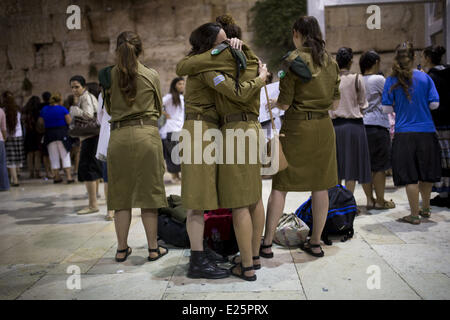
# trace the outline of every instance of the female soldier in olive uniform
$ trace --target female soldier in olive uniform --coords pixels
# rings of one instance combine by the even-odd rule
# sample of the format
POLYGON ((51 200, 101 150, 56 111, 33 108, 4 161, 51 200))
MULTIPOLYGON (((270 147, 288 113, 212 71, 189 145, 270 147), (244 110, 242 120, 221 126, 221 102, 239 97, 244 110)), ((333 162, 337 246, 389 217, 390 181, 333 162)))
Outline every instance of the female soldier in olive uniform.
POLYGON ((315 256, 323 256, 323 252, 320 246, 320 238, 325 223, 328 210, 328 194, 327 189, 337 184, 337 171, 335 137, 333 126, 328 114, 329 108, 337 106, 339 97, 339 69, 336 62, 325 52, 325 46, 317 20, 313 17, 305 17, 298 18, 293 27, 293 40, 297 49, 286 58, 287 62, 297 60, 309 69, 313 78, 307 82, 301 78, 301 72, 294 72, 293 68, 289 68, 285 77, 280 80, 280 94, 278 100, 278 106, 286 110, 285 117, 280 133, 280 141, 289 165, 287 169, 276 174, 273 179, 271 194, 269 198, 264 242, 262 248, 261 257, 272 258, 271 246, 275 230, 284 208, 287 191, 312 191, 313 229, 311 239, 304 247, 305 251, 315 256))
MULTIPOLYGON (((215 105, 215 92, 212 88, 216 74, 198 74, 192 73, 187 79, 185 94, 186 121, 183 128, 189 132, 191 149, 190 159, 184 159, 182 154, 182 198, 183 206, 188 208, 187 219, 187 230, 190 238, 191 248, 191 255, 188 273, 188 277, 195 278, 204 278, 215 279, 229 276, 229 272, 216 266, 207 248, 203 247, 203 237, 204 229, 203 210, 213 210, 219 208, 219 198, 217 192, 217 163, 207 164, 203 158, 200 164, 194 164, 194 155, 196 146, 195 139, 202 138, 204 133, 207 129, 219 129, 219 117, 215 105), (200 126, 200 137, 194 136, 196 124, 200 126)), ((181 74, 185 61, 197 54, 210 49, 216 44, 226 40, 226 35, 217 24, 209 23, 201 26, 192 32, 190 39, 192 47, 191 53, 178 64, 176 73, 181 74)), ((241 83, 241 89, 244 95, 250 90, 256 91, 252 81, 241 83)), ((227 75, 223 80, 228 88, 235 88, 235 82, 227 75)), ((199 147, 202 155, 205 148, 217 142, 210 142, 202 141, 199 147)), ((185 144, 183 134, 180 143, 185 144)), ((230 63, 235 60, 230 55, 230 63)), ((231 89, 229 94, 236 94, 231 89)))
POLYGON ((253 270, 253 266, 260 267, 258 255, 261 235, 264 225, 264 211, 261 199, 262 187, 258 148, 259 143, 258 139, 260 126, 258 121, 260 88, 264 85, 268 70, 262 65, 260 77, 257 76, 259 63, 258 59, 248 47, 244 46, 247 67, 243 72, 235 69, 236 63, 230 50, 227 48, 218 53, 217 49, 184 59, 178 64, 178 74, 200 74, 208 85, 216 91, 216 108, 221 118, 222 125, 221 129, 224 142, 223 161, 227 160, 227 135, 231 134, 234 144, 234 156, 231 163, 219 164, 218 192, 219 196, 219 206, 226 208, 233 208, 233 223, 242 259, 242 264, 234 266, 232 270, 233 274, 250 281, 256 280, 253 270), (241 130, 245 133, 250 135, 252 143, 245 142, 245 159, 243 164, 238 164, 238 148, 234 134, 236 133, 239 141, 239 133, 235 130, 241 130), (228 78, 236 78, 237 72, 241 73, 240 78, 241 82, 236 83, 228 82, 228 78), (257 148, 252 155, 250 147, 252 144, 257 148), (253 165, 249 160, 253 155, 256 161, 253 165))
POLYGON ((164 161, 162 149, 162 145, 157 126, 157 119, 161 114, 162 106, 158 72, 143 65, 137 59, 142 51, 142 45, 139 36, 132 32, 122 32, 117 39, 117 65, 110 69, 111 85, 105 96, 106 110, 111 116, 111 134, 108 149, 108 174, 109 184, 107 201, 109 209, 115 210, 115 223, 118 245, 116 260, 122 263, 131 253, 131 248, 128 247, 127 240, 131 219, 131 208, 141 208, 142 218, 148 242, 149 254, 148 260, 153 261, 168 253, 168 249, 158 246, 157 239, 157 208, 166 207, 167 203, 163 179, 164 169, 164 161))

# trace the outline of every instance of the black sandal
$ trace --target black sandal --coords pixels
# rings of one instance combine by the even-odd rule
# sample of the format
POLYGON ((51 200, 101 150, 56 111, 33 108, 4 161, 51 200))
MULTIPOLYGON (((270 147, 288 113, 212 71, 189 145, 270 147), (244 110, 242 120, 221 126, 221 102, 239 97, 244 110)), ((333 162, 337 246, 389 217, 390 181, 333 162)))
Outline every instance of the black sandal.
POLYGON ((162 246, 158 246, 158 248, 154 249, 148 249, 149 253, 153 252, 157 252, 158 254, 158 256, 154 258, 148 257, 148 261, 153 261, 157 260, 165 255, 169 252, 168 248, 162 246), (162 248, 166 250, 166 252, 165 253, 161 253, 160 248, 162 248))
MULTIPOLYGON (((236 261, 237 258, 241 256, 239 255, 237 255, 232 258, 231 263, 237 265, 238 263, 236 261)), ((253 266, 254 270, 258 270, 261 269, 261 264, 253 264, 253 266)), ((253 256, 252 259, 255 260, 260 259, 260 256, 253 256)))
POLYGON ((244 268, 242 265, 242 263, 239 263, 230 268, 230 273, 235 276, 247 281, 256 281, 257 279, 256 274, 255 274, 252 276, 247 276, 246 277, 245 272, 249 271, 254 270, 254 267, 252 266, 244 268), (234 273, 233 270, 238 266, 240 266, 240 269, 241 273, 239 274, 234 273))
POLYGON ((131 248, 130 247, 126 247, 128 248, 122 250, 118 250, 116 251, 116 255, 115 260, 118 262, 124 262, 127 258, 132 252, 131 248), (117 258, 117 253, 124 253, 122 252, 127 252, 127 253, 124 258, 117 258))
POLYGON ((268 245, 264 245, 264 243, 262 242, 260 247, 260 251, 259 253, 261 257, 266 258, 268 259, 273 258, 274 255, 273 252, 269 253, 269 254, 262 251, 262 249, 272 248, 272 244, 268 245))
POLYGON ((302 243, 300 246, 301 249, 311 255, 315 257, 323 257, 324 255, 324 253, 320 244, 312 244, 311 245, 310 240, 308 240, 307 243, 302 243), (311 248, 320 248, 321 252, 320 253, 316 253, 311 250, 311 248), (305 246, 305 244, 308 244, 308 246, 305 246))

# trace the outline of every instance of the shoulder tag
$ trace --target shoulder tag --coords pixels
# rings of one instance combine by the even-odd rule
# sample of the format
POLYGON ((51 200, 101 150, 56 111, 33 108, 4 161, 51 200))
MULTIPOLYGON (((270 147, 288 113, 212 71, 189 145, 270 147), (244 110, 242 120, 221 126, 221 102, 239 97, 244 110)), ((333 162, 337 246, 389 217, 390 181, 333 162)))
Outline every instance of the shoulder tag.
POLYGON ((282 58, 281 69, 278 73, 279 78, 282 79, 290 71, 300 78, 303 82, 307 82, 311 80, 312 76, 311 72, 308 67, 306 63, 300 56, 296 51, 289 52, 282 58))
POLYGON ((229 44, 225 42, 223 42, 218 45, 211 51, 211 55, 217 55, 219 54, 228 47, 229 47, 229 44))

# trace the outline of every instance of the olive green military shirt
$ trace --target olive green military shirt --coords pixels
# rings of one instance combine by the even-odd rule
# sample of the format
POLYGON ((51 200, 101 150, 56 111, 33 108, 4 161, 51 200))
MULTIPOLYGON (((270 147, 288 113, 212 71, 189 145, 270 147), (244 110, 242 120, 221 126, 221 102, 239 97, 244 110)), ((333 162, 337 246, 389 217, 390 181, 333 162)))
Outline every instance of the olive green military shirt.
POLYGON ((244 70, 240 70, 239 82, 236 88, 236 64, 229 47, 217 55, 211 55, 211 50, 201 54, 186 57, 180 61, 177 67, 177 73, 179 76, 188 75, 194 75, 205 84, 215 91, 215 97, 216 109, 220 116, 224 116, 230 114, 242 112, 249 112, 259 115, 259 102, 260 90, 265 84, 263 80, 258 77, 258 59, 248 47, 244 44, 243 51, 247 58, 247 68, 244 70))
POLYGON ((137 91, 134 103, 131 106, 127 104, 126 100, 119 87, 119 73, 116 65, 111 69, 111 97, 110 99, 111 105, 106 104, 106 109, 111 118, 110 122, 149 117, 156 119, 161 115, 162 105, 159 76, 155 70, 146 67, 138 61, 137 80, 136 78, 137 91))
POLYGON ((326 113, 332 106, 333 101, 340 98, 339 87, 340 81, 339 72, 339 68, 335 60, 329 56, 325 56, 322 67, 315 65, 312 60, 311 49, 307 47, 303 47, 292 52, 292 54, 300 56, 307 65, 312 75, 312 79, 308 82, 303 81, 291 71, 287 72, 284 78, 280 79, 280 93, 278 99, 278 104, 291 106, 285 114, 298 112, 313 111, 326 113))

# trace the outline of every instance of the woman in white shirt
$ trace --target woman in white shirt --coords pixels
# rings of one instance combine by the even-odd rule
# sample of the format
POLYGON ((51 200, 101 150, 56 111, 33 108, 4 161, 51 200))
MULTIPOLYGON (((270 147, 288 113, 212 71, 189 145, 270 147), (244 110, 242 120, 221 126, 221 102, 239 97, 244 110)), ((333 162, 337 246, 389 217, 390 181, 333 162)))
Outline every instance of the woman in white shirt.
POLYGON ((166 117, 166 122, 160 131, 160 135, 162 136, 164 157, 166 162, 167 170, 172 176, 172 183, 179 183, 181 179, 179 175, 181 170, 180 164, 175 164, 172 157, 172 151, 178 142, 176 141, 172 141, 172 136, 176 133, 182 130, 184 122, 184 99, 183 95, 185 86, 185 82, 181 76, 173 79, 170 86, 170 92, 162 98, 164 109, 163 113, 166 117))
POLYGON ((3 95, 3 102, 5 109, 7 134, 5 143, 6 155, 6 162, 11 181, 11 186, 15 187, 19 186, 17 172, 17 168, 22 167, 25 158, 23 134, 21 124, 21 114, 19 111, 19 106, 15 103, 13 94, 7 90, 3 95))

